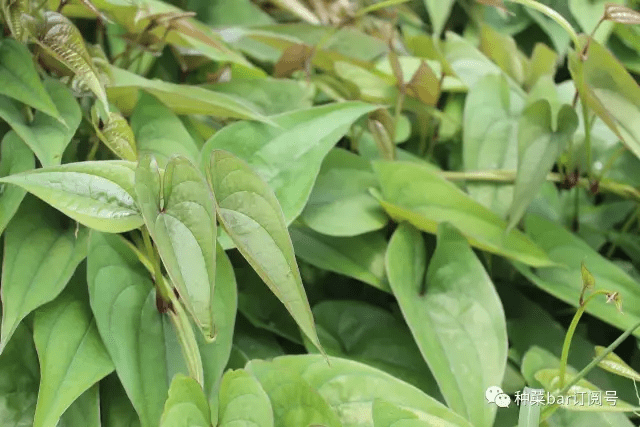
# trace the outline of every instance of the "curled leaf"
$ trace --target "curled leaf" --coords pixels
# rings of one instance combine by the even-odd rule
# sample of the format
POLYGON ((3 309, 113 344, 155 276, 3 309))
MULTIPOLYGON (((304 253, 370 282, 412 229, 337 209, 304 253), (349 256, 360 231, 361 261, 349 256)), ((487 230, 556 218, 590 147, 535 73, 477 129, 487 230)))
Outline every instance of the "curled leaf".
POLYGON ((2 11, 5 17, 5 21, 12 35, 19 41, 26 41, 28 33, 23 22, 23 14, 28 16, 30 12, 30 0, 6 0, 2 2, 2 11))
POLYGON ((603 19, 622 24, 628 24, 632 25, 636 24, 640 24, 640 13, 634 10, 622 5, 614 3, 606 3, 605 8, 603 19))
POLYGON ((136 146, 133 132, 125 118, 118 113, 113 112, 109 112, 107 121, 104 124, 100 132, 97 133, 101 141, 115 154, 123 160, 136 161, 137 157, 136 150, 136 146))
POLYGON ((583 286, 583 289, 593 289, 595 286, 595 279, 594 277, 589 271, 586 267, 586 266, 583 261, 581 264, 581 274, 583 286))
POLYGON ((87 49, 81 34, 72 22, 60 13, 49 11, 45 11, 41 19, 34 24, 34 36, 37 44, 49 54, 62 63, 74 73, 72 81, 72 89, 79 91, 92 91, 106 108, 108 106, 105 90, 100 80, 99 75, 94 66, 92 58, 87 49))

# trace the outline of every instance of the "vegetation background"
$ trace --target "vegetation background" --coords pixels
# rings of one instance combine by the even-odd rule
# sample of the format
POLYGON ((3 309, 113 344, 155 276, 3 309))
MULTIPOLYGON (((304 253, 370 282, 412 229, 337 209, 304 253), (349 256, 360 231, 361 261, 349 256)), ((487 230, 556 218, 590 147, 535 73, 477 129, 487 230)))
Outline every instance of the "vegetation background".
POLYGON ((640 402, 635 383, 639 375, 640 277, 640 15, 633 0, 533 0, 1 0, 3 36, 0 40, 0 232, 1 236, 0 425, 48 427, 243 427, 419 427, 634 426, 640 402), (513 399, 528 386, 555 398, 586 396, 585 403, 498 406, 487 401, 486 389, 497 386, 513 399))

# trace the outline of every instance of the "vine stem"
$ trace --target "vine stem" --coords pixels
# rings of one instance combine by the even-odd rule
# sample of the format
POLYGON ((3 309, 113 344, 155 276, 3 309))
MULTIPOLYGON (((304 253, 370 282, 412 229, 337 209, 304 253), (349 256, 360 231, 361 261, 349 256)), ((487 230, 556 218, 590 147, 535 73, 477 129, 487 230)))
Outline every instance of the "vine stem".
POLYGON ((572 26, 563 16, 553 9, 534 0, 507 0, 514 3, 518 3, 536 10, 544 14, 555 21, 557 23, 568 33, 572 40, 576 49, 580 47, 578 36, 575 30, 572 26))
POLYGON ((571 343, 579 321, 586 309, 587 304, 595 297, 599 295, 607 295, 609 291, 603 290, 598 290, 588 297, 578 308, 567 331, 563 345, 562 350, 560 363, 559 382, 559 386, 561 389, 564 387, 565 375, 568 362, 568 356, 571 343))
MULTIPOLYGON (((563 395, 582 379, 603 360, 610 354, 627 338, 637 329, 640 328, 640 320, 623 333, 599 355, 596 357, 563 387, 559 392, 554 395, 559 396, 563 395)), ((541 416, 541 422, 547 419, 557 409, 556 405, 545 408, 541 416)))
MULTIPOLYGON (((442 171, 436 172, 442 177, 448 180, 455 181, 479 181, 509 184, 515 183, 517 171, 513 170, 493 170, 491 171, 442 171)), ((640 191, 634 187, 614 181, 608 180, 604 180, 599 183, 599 190, 616 194, 624 198, 634 200, 640 202, 640 191)), ((547 180, 553 182, 560 183, 564 181, 563 175, 558 173, 548 173, 547 180)), ((590 189, 590 181, 586 178, 579 178, 576 185, 586 189, 590 189)))
POLYGON ((162 274, 159 255, 157 251, 152 245, 149 233, 146 227, 142 227, 143 240, 147 255, 153 266, 153 273, 156 286, 156 290, 164 300, 170 302, 168 313, 171 321, 175 329, 190 376, 196 380, 204 388, 203 368, 202 361, 195 335, 190 321, 183 307, 176 294, 167 282, 162 274))

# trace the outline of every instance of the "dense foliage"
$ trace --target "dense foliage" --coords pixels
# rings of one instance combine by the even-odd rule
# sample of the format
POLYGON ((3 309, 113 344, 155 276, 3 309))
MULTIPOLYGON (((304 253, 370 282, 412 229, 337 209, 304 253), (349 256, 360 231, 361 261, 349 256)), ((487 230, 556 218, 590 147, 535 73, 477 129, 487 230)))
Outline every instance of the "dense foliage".
POLYGON ((0 425, 47 427, 302 427, 396 427, 633 426, 640 403, 636 388, 640 330, 640 114, 640 17, 632 0, 271 0, 1 0, 3 36, 0 40, 0 232, 1 236, 0 425))

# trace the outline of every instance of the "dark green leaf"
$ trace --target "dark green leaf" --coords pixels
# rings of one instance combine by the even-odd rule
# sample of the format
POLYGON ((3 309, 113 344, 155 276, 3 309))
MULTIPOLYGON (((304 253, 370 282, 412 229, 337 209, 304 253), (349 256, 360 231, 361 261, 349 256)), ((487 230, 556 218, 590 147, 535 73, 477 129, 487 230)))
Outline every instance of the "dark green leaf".
POLYGON ((60 121, 63 121, 54 103, 43 86, 32 62, 31 54, 24 44, 10 38, 6 38, 0 41, 0 80, 3 84, 0 87, 0 94, 10 97, 30 106, 60 121))
POLYGON ((34 198, 28 197, 6 230, 4 245, 4 267, 2 271, 2 285, 1 289, 3 306, 2 317, 0 352, 5 348, 15 329, 23 318, 38 307, 53 300, 63 289, 71 277, 79 263, 86 257, 88 232, 84 227, 76 231, 75 227, 65 227, 60 223, 65 220, 60 214, 34 198))
MULTIPOLYGON (((33 154, 15 132, 8 132, 4 137, 0 145, 0 177, 11 175, 26 171, 34 168, 35 164, 33 154)), ((0 184, 0 235, 2 233, 11 219, 18 209, 26 193, 24 189, 14 186, 4 184, 0 184)))
POLYGON ((47 79, 44 84, 45 88, 51 97, 65 123, 63 123, 40 111, 36 112, 32 122, 26 120, 23 113, 14 102, 0 95, 0 117, 9 123, 22 140, 29 146, 44 166, 53 166, 61 164, 62 154, 74 135, 81 121, 81 110, 71 91, 61 83, 52 79, 47 79))
POLYGON ((72 294, 65 292, 53 301, 37 311, 34 322, 34 338, 40 361, 41 376, 40 387, 34 420, 34 427, 55 426, 62 415, 76 399, 114 369, 112 362, 102 342, 88 304, 72 294))

